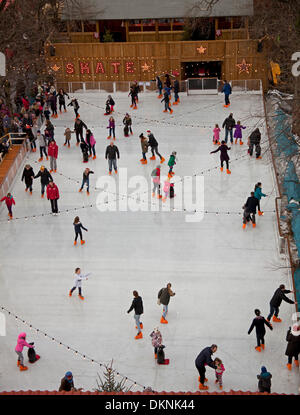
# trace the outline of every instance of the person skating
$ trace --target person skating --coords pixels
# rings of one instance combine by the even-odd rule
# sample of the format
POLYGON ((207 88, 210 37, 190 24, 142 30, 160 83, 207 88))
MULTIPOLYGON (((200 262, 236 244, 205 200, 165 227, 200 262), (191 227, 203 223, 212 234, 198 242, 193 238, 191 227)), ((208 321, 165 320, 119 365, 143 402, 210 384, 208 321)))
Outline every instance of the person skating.
POLYGON ((113 133, 113 138, 115 141, 115 122, 114 117, 111 116, 109 119, 109 124, 107 128, 109 129, 109 137, 108 135, 107 139, 110 139, 113 133))
POLYGON ((174 97, 175 101, 174 101, 173 105, 178 105, 180 102, 179 95, 179 91, 180 85, 179 87, 179 82, 176 78, 173 85, 174 97))
POLYGON ((161 80, 159 76, 156 76, 156 84, 159 94, 157 98, 160 98, 158 99, 162 98, 162 91, 163 85, 161 80))
POLYGON ((124 135, 125 137, 129 137, 129 131, 133 136, 132 125, 132 120, 129 114, 127 112, 123 120, 124 128, 124 135))
POLYGON ((140 160, 142 164, 147 164, 147 161, 146 154, 148 151, 148 141, 147 137, 144 136, 142 132, 139 137, 140 139, 142 152, 143 158, 140 160))
POLYGON ((80 142, 80 140, 84 141, 83 134, 83 129, 84 127, 87 131, 87 127, 85 123, 79 118, 77 118, 74 124, 74 129, 76 136, 77 143, 76 145, 78 146, 80 142))
POLYGON ((265 366, 262 366, 261 368, 261 372, 258 376, 257 374, 257 379, 259 380, 258 384, 258 388, 259 392, 263 393, 268 392, 266 393, 271 393, 271 382, 272 374, 268 372, 265 366))
POLYGON ((171 297, 175 296, 175 292, 172 291, 171 286, 172 286, 171 283, 168 283, 166 287, 160 289, 158 293, 158 303, 163 305, 163 311, 160 323, 164 324, 168 324, 168 321, 166 320, 166 316, 168 312, 168 306, 170 301, 170 297, 171 297))
POLYGON ((114 108, 115 102, 111 96, 112 95, 108 95, 108 99, 107 100, 110 106, 110 113, 114 112, 114 108))
POLYGON ((229 163, 230 157, 229 159, 228 151, 232 148, 227 146, 225 141, 223 140, 222 139, 221 145, 215 150, 210 152, 210 154, 214 153, 218 153, 216 152, 220 151, 220 157, 221 165, 220 169, 222 173, 223 171, 223 166, 225 160, 226 166, 226 170, 227 174, 231 174, 231 172, 229 169, 229 163))
POLYGON ((135 111, 137 108, 137 98, 136 91, 134 87, 135 86, 131 86, 130 88, 130 92, 129 92, 128 96, 131 96, 131 103, 130 107, 134 109, 135 111))
POLYGON ((80 117, 80 113, 79 115, 78 111, 80 107, 78 103, 77 99, 73 98, 69 104, 66 106, 73 106, 74 111, 75 113, 76 119, 80 117))
POLYGON ((140 92, 140 87, 137 80, 135 80, 133 84, 134 92, 135 90, 136 99, 136 103, 140 102, 139 101, 139 99, 138 95, 140 92))
POLYGON ((272 326, 261 314, 260 310, 256 309, 255 308, 254 312, 256 316, 253 320, 251 325, 248 331, 248 335, 250 335, 254 327, 255 327, 256 331, 257 345, 255 348, 258 352, 261 352, 261 349, 265 350, 265 344, 264 337, 266 332, 265 327, 265 325, 269 327, 270 330, 273 330, 272 326))
POLYGON ((153 179, 153 184, 152 197, 155 197, 156 191, 157 189, 157 198, 159 199, 163 198, 162 197, 160 190, 160 179, 161 169, 160 165, 157 165, 155 169, 152 171, 151 175, 153 179))
POLYGON ((111 114, 111 109, 110 109, 111 107, 110 106, 109 99, 107 99, 105 105, 105 111, 104 115, 107 116, 111 114))
POLYGON ((286 340, 288 343, 286 350, 285 355, 288 356, 288 361, 287 366, 288 370, 292 370, 292 360, 294 357, 294 363, 297 368, 299 368, 299 361, 298 357, 300 352, 300 326, 298 321, 297 323, 293 324, 292 329, 290 326, 287 333, 286 340))
POLYGON ((8 211, 8 215, 10 218, 11 219, 13 218, 12 209, 12 205, 15 205, 15 201, 11 193, 7 193, 7 195, 3 197, 0 201, 1 202, 5 201, 8 211))
POLYGON ((45 133, 46 138, 47 136, 48 142, 48 143, 52 140, 54 139, 54 127, 50 120, 46 120, 45 125, 46 126, 45 133), (46 130, 49 133, 47 134, 46 135, 46 130))
POLYGON ((32 187, 34 175, 34 173, 33 169, 28 163, 24 168, 21 180, 22 182, 25 178, 25 183, 26 187, 25 190, 27 193, 28 189, 29 189, 30 194, 32 195, 32 187))
POLYGON ((213 143, 216 144, 220 144, 220 131, 221 131, 218 124, 215 124, 215 128, 213 130, 213 143))
POLYGON ((223 388, 223 386, 222 377, 225 370, 225 368, 223 364, 221 359, 217 358, 216 357, 214 361, 215 367, 215 372, 216 378, 215 383, 217 384, 218 382, 219 386, 219 389, 222 390, 223 388))
POLYGON ((120 156, 119 151, 117 146, 114 145, 113 140, 112 142, 111 140, 110 145, 107 146, 105 154, 105 159, 108 159, 109 171, 110 176, 112 172, 112 165, 114 168, 116 174, 117 172, 117 157, 119 160, 120 156))
POLYGON ((40 157, 38 160, 39 162, 43 161, 43 153, 45 156, 47 161, 48 159, 48 155, 46 150, 47 146, 47 142, 45 136, 42 134, 41 133, 39 129, 37 132, 37 138, 39 145, 40 153, 40 157))
POLYGON ((87 163, 89 158, 88 156, 88 152, 89 148, 85 141, 82 139, 80 142, 80 146, 82 153, 83 159, 83 163, 87 163))
POLYGON ((266 197, 267 195, 263 193, 262 192, 262 186, 261 182, 258 182, 255 186, 254 192, 254 196, 257 198, 258 202, 258 215, 261 216, 263 215, 263 211, 261 211, 260 206, 260 201, 262 197, 266 197))
POLYGON ((240 140, 240 145, 243 145, 242 136, 242 129, 246 129, 246 127, 241 125, 239 120, 238 122, 237 120, 237 124, 233 127, 235 128, 234 136, 235 140, 235 144, 237 144, 238 140, 240 140))
POLYGON ((43 112, 46 120, 50 120, 50 113, 51 113, 49 109, 49 107, 50 106, 46 105, 44 110, 43 112))
POLYGON ((198 377, 199 385, 199 389, 202 390, 207 390, 209 387, 203 384, 209 380, 205 378, 206 367, 205 369, 206 365, 216 370, 216 366, 214 362, 211 357, 217 350, 217 345, 213 344, 209 347, 207 347, 203 349, 197 357, 195 361, 195 364, 197 369, 199 373, 199 379, 198 377))
POLYGON ((24 362, 23 349, 25 346, 29 348, 33 348, 35 346, 26 342, 26 334, 27 333, 23 332, 18 335, 17 344, 15 348, 15 352, 16 352, 18 356, 17 365, 18 366, 20 371, 24 371, 29 369, 28 368, 27 366, 24 366, 24 362))
POLYGON ((158 328, 159 327, 155 327, 151 334, 150 335, 152 343, 152 345, 154 348, 154 356, 156 360, 157 358, 157 353, 158 349, 162 344, 162 335, 158 328))
POLYGON ((93 134, 90 129, 87 129, 86 132, 86 144, 88 145, 89 153, 89 157, 92 157, 93 154, 93 160, 96 159, 96 154, 95 147, 96 141, 93 134))
POLYGON ((57 201, 59 198, 59 191, 57 185, 52 181, 50 181, 47 187, 47 199, 50 200, 52 213, 55 216, 59 215, 58 214, 58 208, 57 201))
POLYGON ((136 334, 135 339, 139 339, 143 338, 142 331, 141 331, 143 328, 143 324, 144 323, 140 322, 140 318, 143 313, 143 303, 142 298, 138 293, 135 289, 133 293, 134 298, 132 302, 131 306, 127 312, 128 313, 130 313, 134 308, 134 318, 136 322, 136 327, 138 331, 137 336, 136 334))
POLYGON ((229 84, 227 80, 224 80, 224 84, 222 89, 222 93, 224 93, 225 99, 225 103, 224 107, 229 107, 230 105, 229 95, 232 93, 232 89, 230 84, 229 84))
POLYGON ((243 229, 247 228, 246 227, 247 222, 249 222, 249 218, 251 220, 253 228, 257 227, 256 226, 255 216, 256 214, 256 209, 258 205, 258 200, 255 198, 254 193, 255 192, 251 192, 251 193, 243 207, 244 211, 243 220, 243 229))
POLYGON ((64 147, 65 146, 67 145, 70 149, 70 146, 71 134, 75 132, 73 131, 71 131, 71 129, 67 127, 64 133, 65 139, 64 147))
POLYGON ((255 146, 256 158, 257 159, 261 159, 261 146, 260 148, 261 134, 259 128, 256 128, 251 134, 248 139, 248 145, 249 147, 248 152, 250 156, 251 157, 252 157, 254 148, 255 146))
POLYGON ((91 273, 89 273, 85 275, 81 274, 81 270, 80 268, 76 268, 75 271, 74 281, 72 289, 69 292, 69 297, 71 297, 73 292, 78 288, 79 295, 78 293, 78 295, 81 300, 84 300, 84 298, 82 295, 82 282, 83 280, 87 280, 89 275, 91 275, 91 273))
POLYGON ((42 165, 39 171, 34 177, 35 179, 39 177, 42 179, 40 179, 41 183, 41 195, 42 199, 44 197, 45 187, 49 184, 50 180, 53 181, 53 179, 51 175, 47 169, 43 166, 42 165))
POLYGON ((89 192, 89 176, 90 174, 94 174, 95 173, 88 168, 86 168, 83 173, 83 176, 81 188, 79 190, 80 193, 83 189, 85 183, 87 186, 87 195, 91 194, 89 192))
POLYGON ((77 390, 74 386, 74 382, 72 372, 68 371, 62 379, 61 378, 61 383, 59 388, 59 392, 81 391, 83 389, 81 388, 77 388, 77 390))
POLYGON ((177 157, 176 159, 177 152, 175 151, 174 150, 170 156, 168 163, 169 168, 168 177, 171 178, 175 173, 172 171, 175 164, 176 164, 176 161, 177 157))
POLYGON ((162 201, 165 202, 168 196, 170 196, 170 191, 171 185, 170 180, 170 176, 168 176, 165 181, 164 184, 163 191, 164 193, 164 197, 162 197, 162 201))
POLYGON ((54 172, 55 174, 57 170, 57 169, 58 147, 55 141, 56 140, 52 140, 49 145, 48 148, 48 155, 50 158, 50 173, 54 172))
POLYGON ((74 245, 77 245, 77 240, 78 236, 80 236, 81 244, 82 246, 85 242, 85 239, 84 241, 82 237, 82 233, 81 229, 87 231, 89 230, 85 228, 80 221, 80 218, 77 216, 76 216, 73 223, 74 227, 75 233, 74 245))
POLYGON ((227 117, 224 121, 222 125, 222 128, 226 127, 225 128, 225 142, 227 143, 228 138, 228 134, 230 134, 230 140, 232 144, 233 142, 233 129, 236 124, 236 123, 233 117, 233 113, 230 113, 229 117, 227 117))
POLYGON ((57 95, 53 93, 52 95, 51 93, 48 99, 49 104, 50 102, 50 106, 52 113, 51 117, 56 118, 58 118, 57 109, 57 95))
POLYGON ((152 157, 150 157, 150 160, 155 160, 156 158, 154 153, 156 153, 160 159, 160 163, 162 164, 165 160, 158 151, 158 143, 153 134, 150 130, 147 130, 148 142, 148 146, 150 146, 151 147, 152 157))
POLYGON ((165 102, 165 110, 164 108, 163 112, 168 112, 169 109, 171 115, 173 112, 173 111, 170 107, 170 96, 166 90, 164 93, 164 97, 161 101, 161 102, 165 102))
POLYGON ((285 289, 285 285, 281 284, 276 290, 273 295, 273 296, 270 301, 270 312, 267 318, 268 321, 270 321, 272 317, 273 316, 273 322, 280 322, 282 321, 279 317, 278 319, 279 310, 282 300, 290 304, 297 304, 297 301, 290 300, 285 294, 294 293, 294 291, 288 290, 285 289))
POLYGON ((62 108, 64 108, 64 112, 67 112, 65 102, 65 96, 67 96, 69 100, 70 99, 69 95, 62 89, 60 89, 58 93, 59 106, 59 110, 61 114, 62 112, 62 108))

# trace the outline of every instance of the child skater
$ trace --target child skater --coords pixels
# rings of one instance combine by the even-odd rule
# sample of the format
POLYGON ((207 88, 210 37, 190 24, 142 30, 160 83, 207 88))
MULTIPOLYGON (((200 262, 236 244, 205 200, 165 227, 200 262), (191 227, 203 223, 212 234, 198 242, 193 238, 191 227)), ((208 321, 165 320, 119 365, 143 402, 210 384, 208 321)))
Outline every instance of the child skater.
POLYGON ((111 96, 112 95, 108 95, 108 102, 110 106, 110 111, 111 113, 114 112, 114 108, 115 102, 111 96))
POLYGON ((132 127, 132 120, 129 114, 127 112, 123 120, 124 128, 124 135, 125 137, 129 137, 129 130, 132 136, 133 134, 132 127))
POLYGON ((163 112, 168 112, 169 109, 171 115, 173 112, 173 111, 170 107, 170 96, 167 91, 164 94, 164 98, 160 101, 163 102, 164 100, 165 104, 165 110, 164 108, 163 112))
POLYGON ((76 119, 80 117, 80 114, 78 112, 79 107, 80 109, 77 99, 73 98, 69 104, 66 106, 73 106, 74 111, 76 116, 76 119))
POLYGON ((169 194, 170 190, 171 183, 170 182, 170 177, 168 176, 165 181, 164 184, 163 190, 165 195, 162 199, 163 202, 165 202, 169 194))
POLYGON ((86 168, 83 173, 83 176, 81 188, 79 190, 80 193, 83 189, 85 182, 87 186, 87 195, 89 195, 89 176, 90 174, 94 174, 95 173, 88 168, 86 168))
POLYGON ((80 219, 78 216, 76 216, 73 223, 75 232, 75 236, 74 245, 77 245, 77 239, 79 234, 81 240, 81 244, 82 246, 85 242, 82 237, 82 233, 81 229, 88 231, 88 229, 87 229, 81 224, 80 219))
POLYGON ((13 203, 15 206, 15 201, 11 193, 8 193, 7 196, 3 197, 0 201, 0 202, 5 201, 8 211, 9 212, 8 215, 10 218, 11 219, 13 218, 12 211, 12 207, 13 203))
POLYGON ((172 172, 172 170, 173 168, 176 163, 176 156, 177 152, 175 151, 173 151, 168 162, 169 170, 168 176, 169 178, 171 177, 176 173, 172 172))
POLYGON ((213 130, 213 142, 216 146, 216 144, 220 144, 219 138, 220 132, 221 131, 218 125, 219 124, 215 124, 215 128, 213 130))
POLYGON ((154 348, 154 356, 156 360, 157 358, 157 353, 158 349, 162 344, 162 335, 158 328, 159 327, 155 327, 150 336, 152 339, 152 345, 154 348))
POLYGON ((229 169, 229 157, 227 151, 231 149, 232 148, 228 147, 227 146, 224 140, 223 140, 217 150, 210 152, 210 154, 220 151, 221 155, 220 153, 221 167, 220 169, 223 173, 223 166, 224 160, 226 163, 226 170, 227 174, 231 174, 231 172, 229 169))
POLYGON ((151 175, 153 178, 153 184, 152 197, 155 197, 156 191, 157 189, 157 198, 161 200, 162 196, 160 193, 160 184, 161 166, 159 165, 157 165, 155 169, 152 171, 151 175))
POLYGON ((20 333, 17 340, 17 344, 15 348, 15 352, 17 353, 18 357, 17 366, 19 367, 20 371, 24 371, 28 370, 28 366, 24 366, 24 359, 22 351, 23 351, 24 346, 28 347, 29 348, 33 348, 34 346, 26 342, 26 334, 27 333, 23 332, 21 333, 20 333))
POLYGON ((67 145, 70 149, 70 146, 71 134, 75 132, 73 130, 72 132, 70 128, 66 128, 65 133, 64 131, 65 141, 64 146, 66 146, 67 145))
POLYGON ((136 90, 134 86, 132 86, 130 87, 130 91, 128 95, 129 96, 131 96, 131 103, 130 107, 134 109, 135 111, 137 108, 137 97, 136 90))
POLYGON ((109 126, 107 127, 109 130, 109 137, 108 135, 107 139, 110 139, 112 134, 113 134, 113 138, 115 141, 115 121, 113 117, 111 116, 109 119, 109 126))
POLYGON ((89 150, 89 157, 92 157, 93 154, 93 160, 96 159, 96 154, 95 147, 96 141, 93 134, 90 129, 87 129, 86 132, 86 139, 85 141, 88 146, 89 150))
POLYGON ((218 358, 215 358, 214 363, 216 368, 215 369, 216 378, 215 382, 216 384, 219 383, 219 387, 222 391, 223 386, 222 385, 222 376, 225 369, 222 363, 222 360, 218 358))
POLYGON ((87 278, 91 273, 84 275, 81 274, 81 270, 80 268, 76 268, 75 270, 74 283, 72 288, 69 292, 69 297, 71 297, 74 290, 76 290, 77 287, 80 295, 78 295, 81 300, 84 300, 84 298, 82 295, 82 289, 81 291, 82 285, 82 280, 86 280, 89 278, 87 278))
POLYGON ((263 215, 263 211, 261 211, 260 206, 260 201, 262 197, 266 197, 267 195, 263 193, 262 192, 262 186, 261 182, 259 182, 255 185, 254 194, 255 197, 258 201, 258 215, 261 216, 263 215))
POLYGON ((239 120, 238 122, 237 120, 237 124, 233 127, 235 128, 234 136, 235 140, 235 144, 237 144, 238 138, 240 141, 240 145, 243 145, 242 136, 242 129, 245 129, 246 127, 241 125, 239 120))

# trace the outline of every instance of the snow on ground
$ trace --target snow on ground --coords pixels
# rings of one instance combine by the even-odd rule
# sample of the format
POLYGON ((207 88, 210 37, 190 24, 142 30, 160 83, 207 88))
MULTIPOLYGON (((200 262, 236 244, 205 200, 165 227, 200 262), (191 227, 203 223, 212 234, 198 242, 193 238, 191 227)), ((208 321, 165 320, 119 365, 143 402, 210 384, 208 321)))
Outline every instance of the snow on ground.
MULTIPOLYGON (((130 108, 127 94, 115 94, 116 105, 117 143, 121 154, 118 168, 128 168, 128 178, 139 174, 148 180, 156 162, 148 160, 146 167, 140 164, 141 155, 139 134, 150 128, 159 142, 159 150, 166 159, 162 172, 167 173, 167 160, 172 151, 177 151, 178 162, 174 170, 179 177, 197 174, 205 169, 205 210, 212 212, 236 212, 232 214, 207 213, 200 223, 186 223, 186 212, 101 212, 95 207, 97 195, 94 187, 98 178, 107 174, 107 163, 104 159, 108 119, 102 114, 106 95, 91 92, 75 94, 79 101, 81 118, 92 130, 96 138, 97 159, 87 164, 95 173, 91 178, 91 195, 78 192, 84 166, 73 135, 71 149, 62 146, 65 126, 73 126, 74 118, 72 109, 54 121, 56 138, 59 145, 58 171, 54 176, 61 193, 59 208, 63 211, 85 205, 84 209, 62 213, 57 217, 49 215, 50 203, 40 198, 40 181, 35 179, 33 196, 26 194, 21 180, 21 168, 11 190, 16 200, 13 216, 22 217, 45 213, 45 216, 8 222, 6 209, 1 207, 0 304, 60 341, 101 362, 107 363, 112 359, 117 370, 141 384, 159 391, 197 391, 198 383, 194 360, 201 349, 215 342, 219 347, 215 356, 222 358, 226 371, 223 376, 224 390, 257 391, 257 375, 264 364, 273 375, 272 392, 297 393, 299 385, 298 370, 286 370, 285 337, 294 307, 283 302, 280 313, 284 323, 274 325, 273 332, 267 331, 265 352, 255 352, 255 333, 246 335, 257 307, 267 316, 271 296, 280 283, 292 287, 287 272, 275 268, 285 263, 279 255, 274 201, 276 190, 268 154, 262 160, 248 159, 245 146, 233 145, 230 154, 232 160, 231 175, 219 172, 219 154, 208 154, 212 149, 212 130, 216 122, 220 125, 230 112, 248 128, 244 132, 245 139, 257 123, 262 129, 265 142, 262 99, 258 94, 233 94, 231 108, 223 109, 223 96, 181 96, 181 104, 175 108, 172 116, 162 112, 162 105, 153 93, 141 94, 137 112, 132 110, 134 135, 124 139, 122 132, 122 118, 130 108), (263 182, 263 191, 270 196, 261 200, 265 215, 257 220, 257 228, 242 230, 241 208, 257 180, 263 182), (136 341, 133 313, 127 314, 135 288, 144 300, 144 339, 136 341), (149 334, 156 325, 161 329, 170 366, 158 366, 155 362, 149 334), (160 325, 161 310, 157 303, 157 291, 170 282, 177 295, 170 301, 168 325, 160 325), (85 272, 92 272, 91 278, 83 283, 84 302, 75 295, 69 299, 68 292, 72 285, 74 269, 79 266, 85 272), (88 229, 85 246, 73 246, 73 219, 77 214, 88 229)), ((31 330, 6 314, 7 336, 0 338, 0 390, 56 390, 65 371, 72 370, 76 386, 93 391, 100 368, 31 330), (34 341, 41 360, 24 372, 18 371, 14 349, 18 333, 24 330, 28 332, 28 341, 34 341)), ((37 174, 40 163, 36 154, 29 154, 29 161, 37 174)), ((207 368, 210 391, 216 391, 213 369, 207 368)))

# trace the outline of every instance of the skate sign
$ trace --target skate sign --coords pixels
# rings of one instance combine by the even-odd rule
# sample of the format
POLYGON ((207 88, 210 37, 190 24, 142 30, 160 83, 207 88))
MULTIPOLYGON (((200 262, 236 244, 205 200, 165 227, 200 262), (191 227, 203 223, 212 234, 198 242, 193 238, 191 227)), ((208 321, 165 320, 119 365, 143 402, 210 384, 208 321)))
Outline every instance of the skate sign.
POLYGON ((6 76, 6 58, 4 54, 5 53, 0 52, 0 76, 6 76))

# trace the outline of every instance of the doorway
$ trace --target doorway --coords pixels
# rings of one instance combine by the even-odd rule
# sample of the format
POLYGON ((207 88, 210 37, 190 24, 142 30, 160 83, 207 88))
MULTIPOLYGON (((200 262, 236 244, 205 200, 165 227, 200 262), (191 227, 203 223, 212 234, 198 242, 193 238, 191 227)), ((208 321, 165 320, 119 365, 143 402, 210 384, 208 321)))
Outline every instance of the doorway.
POLYGON ((182 62, 181 66, 182 68, 182 79, 195 78, 216 78, 221 79, 222 69, 222 61, 200 61, 196 62, 182 62))

